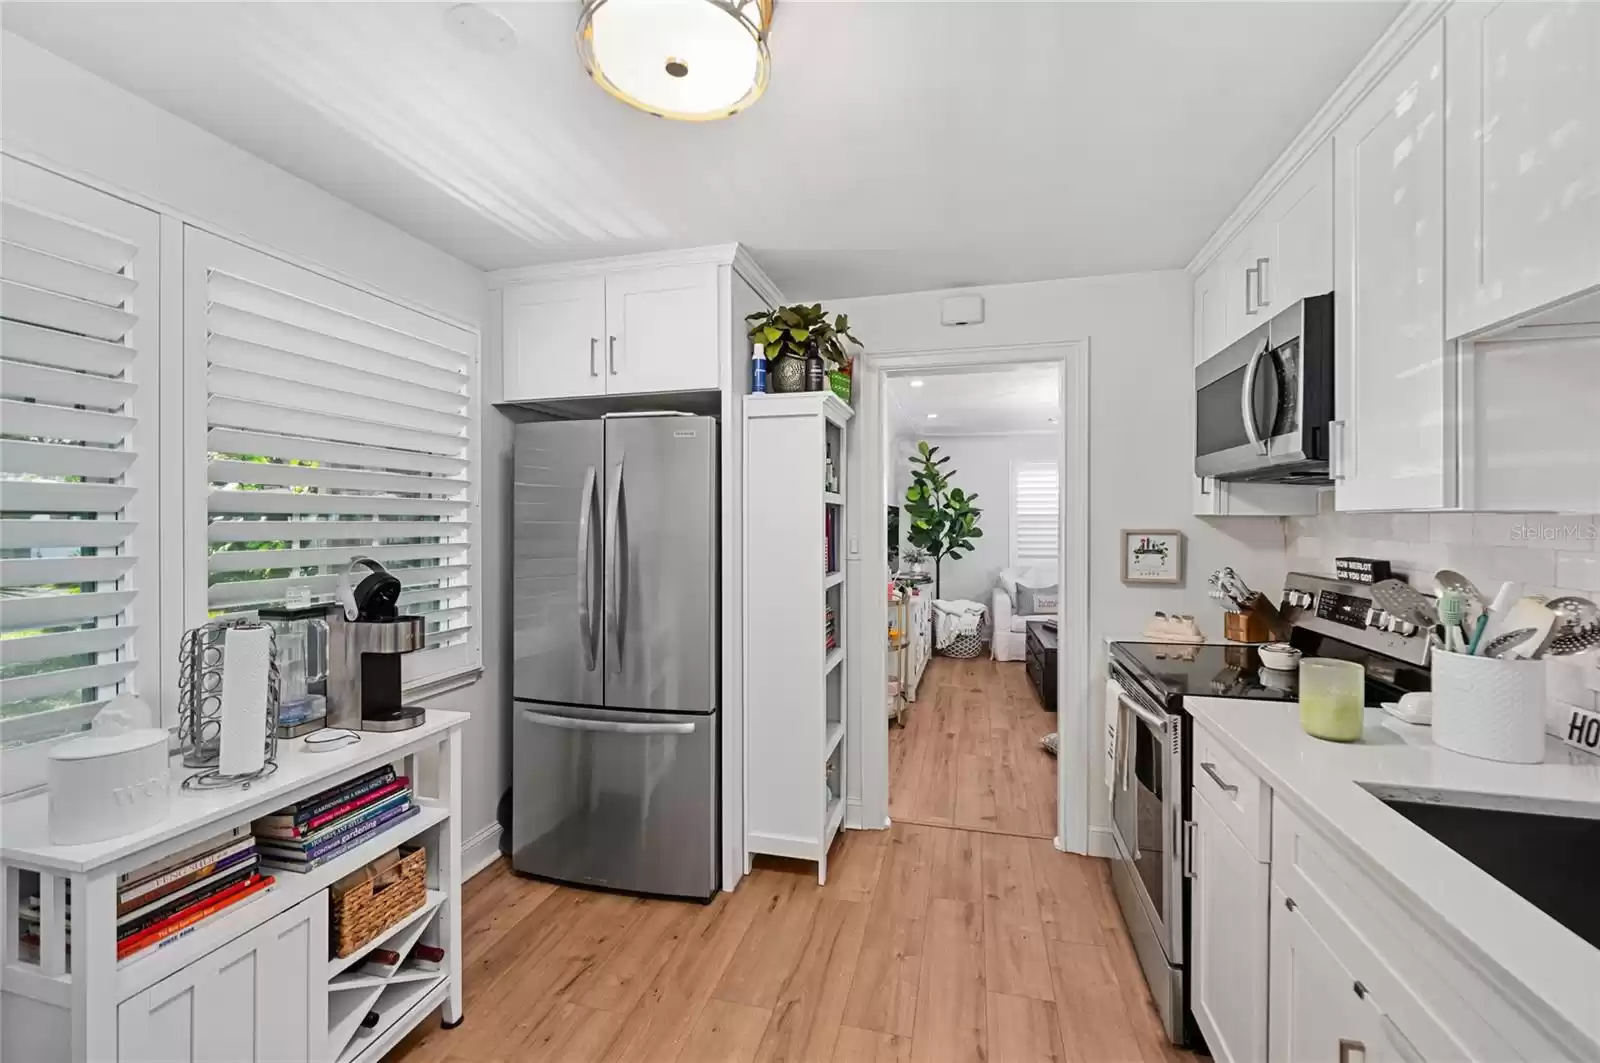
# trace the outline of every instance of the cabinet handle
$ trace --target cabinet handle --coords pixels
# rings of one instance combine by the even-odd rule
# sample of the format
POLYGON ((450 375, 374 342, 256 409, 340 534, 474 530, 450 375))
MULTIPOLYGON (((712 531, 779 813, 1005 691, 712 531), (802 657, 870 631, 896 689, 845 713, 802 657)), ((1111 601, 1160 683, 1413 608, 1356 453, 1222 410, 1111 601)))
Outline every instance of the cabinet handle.
POLYGON ((1198 821, 1182 821, 1184 829, 1184 846, 1183 873, 1185 877, 1192 879, 1198 879, 1195 853, 1198 836, 1198 821))
POLYGON ((1368 992, 1367 988, 1357 979, 1353 984, 1353 990, 1356 996, 1360 999, 1366 999, 1368 992))
POLYGON ((591 377, 595 377, 599 376, 597 365, 597 352, 598 338, 592 337, 590 341, 590 369, 591 377))
POLYGON ((1365 1044, 1358 1040, 1341 1038, 1338 1043, 1338 1057, 1339 1063, 1365 1063, 1365 1044))
POLYGON ((1257 308, 1252 305, 1252 275, 1259 276, 1257 266, 1245 270, 1244 294, 1245 300, 1245 315, 1254 316, 1257 312, 1257 308))
POLYGON ((1269 305, 1270 301, 1268 296, 1269 288, 1267 277, 1267 272, 1270 259, 1263 257, 1257 259, 1256 272, 1256 301, 1258 308, 1269 305))
POLYGON ((1214 764, 1209 762, 1202 762, 1201 767, 1223 791, 1232 796, 1236 796, 1239 792, 1239 788, 1225 781, 1218 773, 1214 764))
POLYGON ((612 376, 617 374, 615 351, 616 345, 616 336, 608 336, 608 359, 609 371, 612 376))
POLYGON ((1293 898, 1286 897, 1284 903, 1286 910, 1293 912, 1297 911, 1298 905, 1293 898))
POLYGON ((1346 422, 1341 419, 1329 421, 1328 429, 1329 463, 1329 471, 1330 479, 1337 481, 1346 479, 1345 451, 1345 434, 1346 422))
POLYGON ((1212 494, 1210 485, 1212 481, 1210 477, 1200 477, 1200 494, 1204 496, 1212 494))

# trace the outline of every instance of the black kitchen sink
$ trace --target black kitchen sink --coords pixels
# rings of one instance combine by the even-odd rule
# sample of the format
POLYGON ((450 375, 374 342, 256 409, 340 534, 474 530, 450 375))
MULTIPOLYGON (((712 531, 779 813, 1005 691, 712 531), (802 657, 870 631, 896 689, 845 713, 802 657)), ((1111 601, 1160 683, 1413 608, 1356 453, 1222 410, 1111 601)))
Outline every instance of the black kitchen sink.
POLYGON ((1405 800, 1378 795, 1380 800, 1593 946, 1600 948, 1600 905, 1594 904, 1595 890, 1600 881, 1600 819, 1405 800))

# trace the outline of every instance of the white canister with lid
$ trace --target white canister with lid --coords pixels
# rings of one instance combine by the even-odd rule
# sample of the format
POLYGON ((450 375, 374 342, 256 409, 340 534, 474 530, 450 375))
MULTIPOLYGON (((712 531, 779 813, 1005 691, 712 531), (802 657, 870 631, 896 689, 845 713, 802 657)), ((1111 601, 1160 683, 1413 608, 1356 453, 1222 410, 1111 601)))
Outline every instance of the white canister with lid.
POLYGON ((145 829, 162 821, 169 813, 171 777, 169 767, 167 730, 156 728, 143 728, 117 733, 92 733, 56 744, 48 758, 48 815, 50 843, 60 845, 86 844, 145 829))

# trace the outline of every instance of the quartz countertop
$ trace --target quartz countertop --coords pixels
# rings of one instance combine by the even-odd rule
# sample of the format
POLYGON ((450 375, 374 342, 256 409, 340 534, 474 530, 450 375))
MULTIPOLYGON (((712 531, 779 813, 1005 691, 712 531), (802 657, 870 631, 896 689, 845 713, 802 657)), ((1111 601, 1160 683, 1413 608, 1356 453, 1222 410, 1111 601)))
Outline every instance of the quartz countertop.
POLYGON ((1193 719, 1254 771, 1310 824, 1342 842, 1385 887, 1411 895, 1432 918, 1428 929, 1451 939, 1485 968, 1496 969, 1527 990, 1526 1004, 1545 1013, 1545 1019, 1600 1054, 1600 951, 1384 803, 1365 787, 1380 787, 1386 796, 1600 819, 1600 760, 1549 737, 1545 763, 1534 765, 1496 763, 1453 753, 1433 745, 1430 728, 1408 725, 1376 709, 1367 709, 1362 741, 1343 745, 1313 738, 1300 729, 1297 706, 1191 696, 1183 704, 1193 719))

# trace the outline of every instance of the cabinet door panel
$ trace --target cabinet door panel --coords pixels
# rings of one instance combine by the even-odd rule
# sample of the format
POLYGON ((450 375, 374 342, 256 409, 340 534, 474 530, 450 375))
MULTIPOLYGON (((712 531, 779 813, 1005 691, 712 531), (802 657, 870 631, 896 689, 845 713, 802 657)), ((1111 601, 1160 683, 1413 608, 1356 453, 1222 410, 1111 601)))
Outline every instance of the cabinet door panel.
POLYGON ((1271 984, 1268 997, 1270 1009, 1268 1059, 1273 1063, 1302 1063, 1306 1061, 1361 1063, 1373 1055, 1379 1036, 1377 1012, 1354 992, 1355 980, 1299 912, 1290 908, 1291 899, 1276 885, 1271 891, 1271 984))
POLYGON ((1268 264, 1261 283, 1269 301, 1266 309, 1269 316, 1308 296, 1323 294, 1333 289, 1333 144, 1327 141, 1300 166, 1268 204, 1270 234, 1263 249, 1268 264))
POLYGON ((614 394, 710 389, 719 387, 720 345, 716 265, 696 265, 622 271, 606 277, 606 392, 614 394))
POLYGON ((1205 798, 1195 792, 1193 804, 1196 827, 1194 863, 1192 948, 1189 959, 1193 976, 1192 1009, 1215 1059, 1222 1063, 1253 1063, 1266 1057, 1269 872, 1231 832, 1205 798))
POLYGON ((1588 2, 1550 3, 1458 3, 1447 12, 1449 105, 1446 133, 1450 165, 1448 335, 1457 336, 1540 307, 1600 283, 1600 5, 1588 2))
POLYGON ((1228 325, 1222 280, 1222 262, 1215 262, 1196 279, 1194 287, 1195 343, 1195 364, 1199 364, 1220 351, 1226 344, 1228 325))
POLYGON ((1263 257, 1261 219, 1255 222, 1235 236, 1223 253, 1221 275, 1226 330, 1221 347, 1233 342, 1268 319, 1270 315, 1260 306, 1257 268, 1258 260, 1263 257))
POLYGON ((502 401, 557 398, 604 394, 606 386, 601 347, 606 320, 604 276, 510 287, 504 291, 502 401))
POLYGON ((1345 426, 1342 455, 1334 455, 1339 509, 1435 509, 1455 504, 1454 357, 1447 354, 1443 333, 1443 27, 1435 24, 1356 107, 1334 134, 1339 226, 1336 235, 1336 409, 1345 426))

